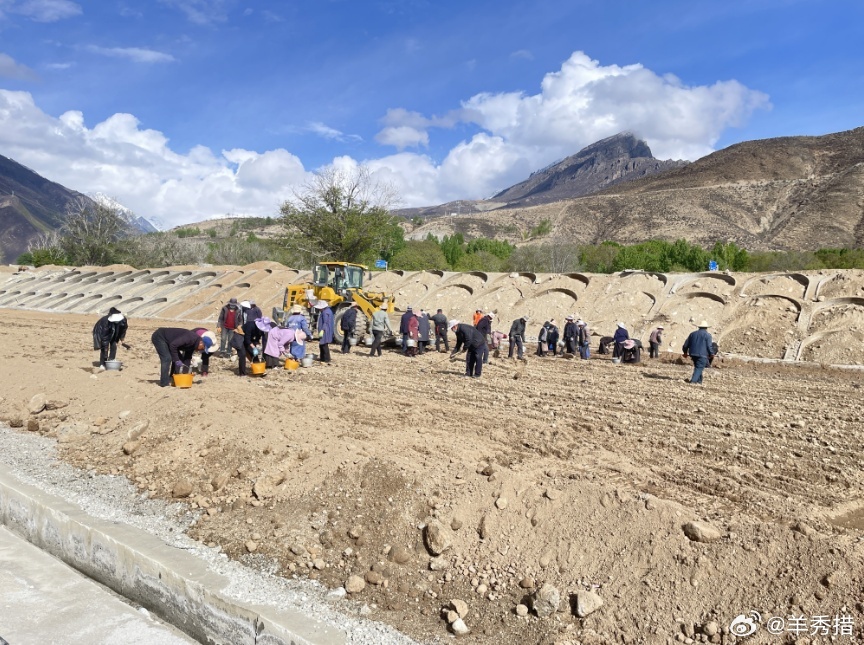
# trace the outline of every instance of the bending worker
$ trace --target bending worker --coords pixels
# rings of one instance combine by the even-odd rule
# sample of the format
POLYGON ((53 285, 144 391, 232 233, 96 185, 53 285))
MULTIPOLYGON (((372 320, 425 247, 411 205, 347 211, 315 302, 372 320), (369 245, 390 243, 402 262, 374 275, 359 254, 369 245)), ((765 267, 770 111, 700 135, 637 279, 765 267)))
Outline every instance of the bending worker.
POLYGON ((218 350, 215 334, 205 330, 190 330, 178 328, 159 328, 153 334, 151 339, 160 359, 160 387, 168 387, 171 382, 170 378, 173 374, 190 365, 192 356, 196 350, 202 353, 202 373, 207 373, 210 354, 218 350))
POLYGON ((487 349, 485 338, 474 326, 454 320, 449 323, 449 328, 455 332, 456 336, 456 345, 450 357, 455 356, 463 347, 467 350, 466 361, 466 371, 465 376, 469 377, 480 378, 482 371, 483 357, 487 349))

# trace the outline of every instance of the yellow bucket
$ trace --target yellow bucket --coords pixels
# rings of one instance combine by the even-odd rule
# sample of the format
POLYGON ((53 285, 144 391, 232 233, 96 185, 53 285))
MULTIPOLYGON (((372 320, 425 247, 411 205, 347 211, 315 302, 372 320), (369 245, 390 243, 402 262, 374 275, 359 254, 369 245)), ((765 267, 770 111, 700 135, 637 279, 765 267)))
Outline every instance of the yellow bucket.
POLYGON ((251 362, 251 373, 254 375, 264 375, 266 370, 266 364, 263 362, 251 362))
POLYGON ((193 373, 181 374, 176 374, 176 373, 172 376, 173 382, 175 387, 182 388, 191 388, 193 383, 193 373))
POLYGON ((285 359, 284 369, 289 370, 295 370, 299 368, 300 364, 298 361, 291 359, 285 359))

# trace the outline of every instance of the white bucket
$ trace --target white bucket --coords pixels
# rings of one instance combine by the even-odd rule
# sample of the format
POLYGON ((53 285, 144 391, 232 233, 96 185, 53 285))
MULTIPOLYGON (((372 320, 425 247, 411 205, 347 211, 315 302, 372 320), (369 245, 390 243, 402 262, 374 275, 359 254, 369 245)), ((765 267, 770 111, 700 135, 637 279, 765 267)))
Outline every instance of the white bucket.
POLYGON ((364 337, 364 343, 367 347, 371 347, 373 343, 373 339, 372 337, 368 335, 364 337))
POLYGON ((356 336, 349 336, 348 341, 349 346, 355 346, 358 344, 358 340, 356 336))
POLYGON ((409 347, 416 347, 417 345, 417 341, 409 338, 406 342, 406 346, 409 347))
POLYGON ((312 367, 314 361, 313 357, 309 356, 307 356, 301 359, 301 363, 302 367, 307 368, 312 367))

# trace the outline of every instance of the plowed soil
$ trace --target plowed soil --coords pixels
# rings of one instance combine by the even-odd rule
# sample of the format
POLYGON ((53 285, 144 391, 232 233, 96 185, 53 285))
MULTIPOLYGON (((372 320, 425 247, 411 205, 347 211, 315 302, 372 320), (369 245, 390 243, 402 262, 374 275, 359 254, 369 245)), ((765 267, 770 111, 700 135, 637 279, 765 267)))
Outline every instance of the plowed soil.
MULTIPOLYGON (((63 458, 80 468, 125 476, 156 498, 184 497, 200 514, 192 536, 241 560, 339 588, 352 574, 366 579, 365 588, 349 596, 369 606, 372 618, 386 622, 425 642, 445 641, 450 631, 440 611, 454 598, 466 602, 470 643, 734 642, 727 628, 735 616, 757 610, 761 616, 849 616, 854 632, 836 642, 861 642, 864 625, 864 455, 862 372, 796 365, 756 365, 719 358, 701 388, 684 383, 692 368, 673 356, 636 365, 614 365, 604 356, 589 360, 527 356, 526 363, 494 357, 480 379, 463 379, 464 364, 434 352, 410 359, 391 349, 380 358, 334 352, 333 365, 240 378, 229 359, 214 359, 210 375, 187 390, 157 387, 158 363, 149 335, 166 321, 131 319, 123 371, 94 373, 90 334, 96 316, 4 310, 0 335, 7 349, 0 417, 20 430, 56 436, 63 458), (551 617, 518 616, 515 609, 545 582, 560 591, 560 607, 551 617), (718 530, 715 542, 692 541, 681 528, 689 521, 703 521, 718 530), (448 548, 434 561, 422 527, 439 525, 448 548), (585 618, 575 616, 576 595, 592 591, 604 604, 585 618), (48 400, 47 409, 31 414, 27 404, 40 393, 48 400)), ((792 642, 794 634, 770 637, 762 627, 753 642, 792 642)))

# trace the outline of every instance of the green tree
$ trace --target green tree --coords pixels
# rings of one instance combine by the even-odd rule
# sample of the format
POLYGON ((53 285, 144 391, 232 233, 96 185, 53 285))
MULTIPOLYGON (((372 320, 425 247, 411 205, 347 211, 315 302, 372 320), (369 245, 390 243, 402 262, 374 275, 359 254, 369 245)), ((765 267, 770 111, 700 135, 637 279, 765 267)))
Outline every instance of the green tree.
POLYGON ((489 251, 483 250, 479 250, 472 253, 467 253, 462 256, 454 269, 463 272, 472 271, 495 272, 501 271, 504 264, 504 260, 489 251))
POLYGON ((440 247, 444 254, 450 267, 455 267, 461 258, 465 253, 465 244, 463 235, 460 233, 455 233, 450 236, 444 236, 440 243, 440 247))
POLYGON ((409 241, 405 243, 403 248, 393 255, 390 265, 392 269, 416 271, 430 269, 443 270, 449 268, 446 258, 436 240, 424 240, 422 241, 409 241))
POLYGON ((507 260, 516 247, 506 241, 483 238, 479 238, 469 242, 466 248, 466 253, 471 254, 483 251, 490 253, 502 260, 507 260))
POLYGON ((613 270, 613 266, 621 245, 615 242, 607 241, 598 245, 594 245, 581 247, 579 254, 579 260, 584 271, 592 273, 611 273, 613 270))
POLYGON ((718 264, 718 268, 722 270, 743 271, 747 269, 748 262, 749 258, 746 250, 739 247, 733 242, 723 243, 719 242, 715 243, 711 253, 711 259, 715 260, 718 264))
POLYGON ((403 239, 399 219, 390 213, 390 207, 396 202, 396 195, 392 187, 374 182, 367 168, 362 166, 351 172, 331 168, 316 174, 312 181, 295 194, 293 201, 286 201, 281 208, 283 226, 286 232, 283 242, 286 246, 320 259, 360 262, 391 254, 403 239))

